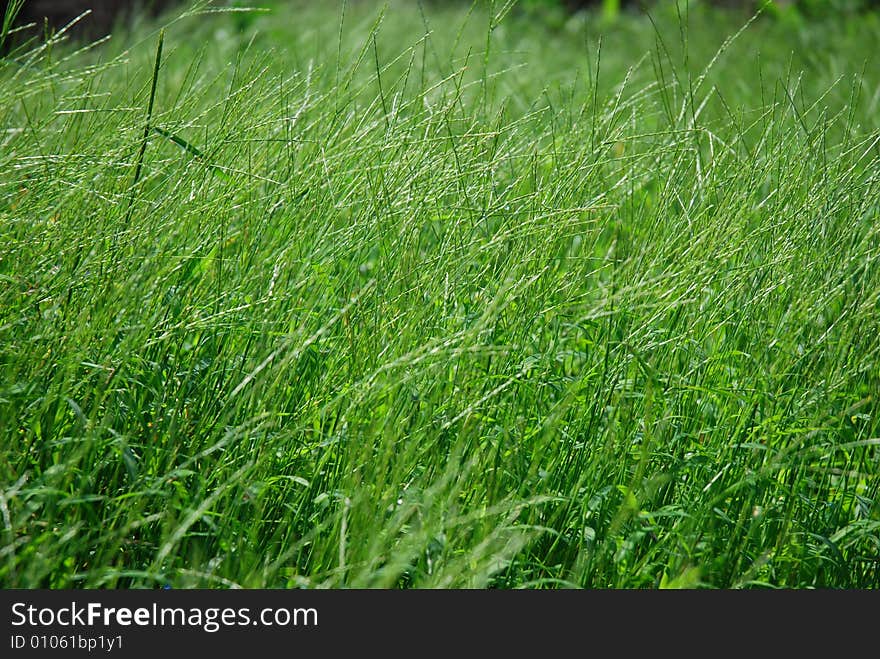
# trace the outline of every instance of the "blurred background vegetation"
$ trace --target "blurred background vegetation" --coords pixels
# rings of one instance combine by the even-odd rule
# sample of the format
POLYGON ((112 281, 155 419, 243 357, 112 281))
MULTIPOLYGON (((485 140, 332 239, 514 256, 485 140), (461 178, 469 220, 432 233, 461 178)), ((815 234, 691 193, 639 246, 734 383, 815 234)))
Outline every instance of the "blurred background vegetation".
MULTIPOLYGON (((181 0, 3 0, 4 32, 11 27, 19 27, 18 35, 34 37, 46 32, 57 31, 81 16, 71 32, 85 37, 96 38, 104 35, 140 16, 153 16, 175 4, 181 4, 181 0)), ((880 9, 880 0, 678 0, 679 9, 689 9, 707 5, 745 13, 761 11, 768 17, 817 20, 847 13, 880 9)), ((672 0, 513 0, 516 10, 533 15, 536 19, 557 22, 573 12, 589 11, 605 22, 612 21, 625 12, 653 11, 676 5, 672 0)), ((412 0, 428 5, 452 4, 472 4, 472 0, 412 0)), ((260 6, 259 0, 245 4, 239 0, 219 0, 216 5, 243 5, 260 6)), ((477 3, 503 5, 511 0, 476 0, 477 3)))

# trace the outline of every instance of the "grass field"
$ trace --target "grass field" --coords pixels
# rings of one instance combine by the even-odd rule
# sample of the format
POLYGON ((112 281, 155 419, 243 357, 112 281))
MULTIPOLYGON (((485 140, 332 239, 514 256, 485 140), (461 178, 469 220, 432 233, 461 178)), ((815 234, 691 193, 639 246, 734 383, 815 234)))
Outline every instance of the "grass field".
POLYGON ((498 2, 442 6, 404 2, 259 3, 270 12, 218 12, 200 4, 85 50, 65 41, 15 50, 0 61, 0 579, 2 587, 714 587, 876 587, 880 582, 880 92, 880 19, 869 14, 813 23, 671 8, 606 24, 591 15, 542 19, 498 2))

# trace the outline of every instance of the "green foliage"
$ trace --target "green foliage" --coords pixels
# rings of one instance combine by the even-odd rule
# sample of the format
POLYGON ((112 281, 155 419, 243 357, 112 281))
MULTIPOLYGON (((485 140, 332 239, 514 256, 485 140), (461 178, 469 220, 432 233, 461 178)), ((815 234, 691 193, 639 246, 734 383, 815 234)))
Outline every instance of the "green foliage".
POLYGON ((775 16, 794 14, 809 18, 827 18, 832 16, 863 11, 870 8, 874 3, 869 0, 798 0, 794 2, 780 2, 776 0, 766 0, 759 4, 764 10, 775 16))
POLYGON ((143 25, 126 48, 122 38, 79 52, 61 40, 0 60, 0 585, 4 587, 647 587, 874 587, 880 577, 880 426, 876 398, 880 385, 880 163, 876 68, 867 66, 880 33, 878 22, 845 16, 819 24, 740 19, 709 7, 648 17, 623 12, 598 35, 595 15, 569 16, 554 30, 501 2, 443 6, 402 1, 391 3, 276 3, 242 27, 239 15, 195 4, 165 26, 143 25))
POLYGON ((619 16, 621 4, 620 0, 602 0, 602 9, 603 15, 606 20, 614 20, 619 16))
POLYGON ((13 28, 13 24, 23 5, 24 0, 11 0, 6 2, 3 14, 0 18, 3 22, 0 25, 0 52, 1 54, 11 29, 13 28))
POLYGON ((797 4, 798 9, 808 16, 819 17, 824 17, 833 14, 850 13, 860 11, 868 8, 872 3, 868 0, 800 0, 797 4))

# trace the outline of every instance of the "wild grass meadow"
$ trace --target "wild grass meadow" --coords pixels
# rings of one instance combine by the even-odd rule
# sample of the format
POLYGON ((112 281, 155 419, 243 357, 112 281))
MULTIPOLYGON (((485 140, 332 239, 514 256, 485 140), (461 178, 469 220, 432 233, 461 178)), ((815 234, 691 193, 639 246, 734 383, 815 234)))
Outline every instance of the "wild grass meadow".
POLYGON ((505 2, 261 2, 257 8, 188 3, 90 45, 61 33, 46 41, 16 42, 0 60, 0 584, 7 588, 288 588, 871 588, 880 585, 880 158, 880 15, 869 13, 811 19, 725 12, 700 3, 663 3, 647 14, 548 13, 505 2))

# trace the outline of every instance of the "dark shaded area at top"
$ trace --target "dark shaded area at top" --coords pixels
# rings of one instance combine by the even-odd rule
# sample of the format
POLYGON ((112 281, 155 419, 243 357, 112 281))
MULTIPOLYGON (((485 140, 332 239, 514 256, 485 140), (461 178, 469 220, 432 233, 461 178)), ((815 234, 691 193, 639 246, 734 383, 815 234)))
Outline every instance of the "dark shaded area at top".
MULTIPOLYGON (((153 15, 157 14, 166 7, 176 4, 179 0, 26 0, 14 22, 15 25, 36 24, 28 35, 41 34, 44 29, 58 31, 89 9, 90 13, 79 21, 72 30, 78 36, 96 38, 108 34, 118 22, 128 20, 138 12, 146 12, 153 15)), ((4 0, 2 4, 3 9, 0 18, 6 14, 10 1, 4 0)))

